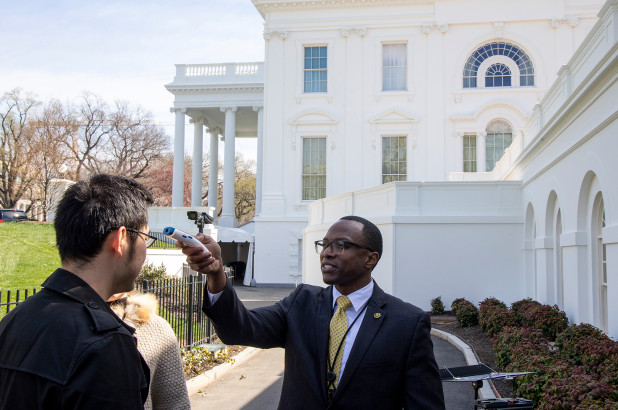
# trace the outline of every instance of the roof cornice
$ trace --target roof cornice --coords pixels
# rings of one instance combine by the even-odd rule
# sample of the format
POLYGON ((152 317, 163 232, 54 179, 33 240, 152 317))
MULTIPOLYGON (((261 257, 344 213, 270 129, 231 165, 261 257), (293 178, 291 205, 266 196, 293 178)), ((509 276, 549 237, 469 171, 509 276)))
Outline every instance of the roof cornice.
POLYGON ((433 5, 436 0, 294 0, 290 1, 274 0, 251 0, 263 18, 268 13, 272 12, 313 10, 322 9, 370 8, 377 7, 391 7, 412 6, 433 5))

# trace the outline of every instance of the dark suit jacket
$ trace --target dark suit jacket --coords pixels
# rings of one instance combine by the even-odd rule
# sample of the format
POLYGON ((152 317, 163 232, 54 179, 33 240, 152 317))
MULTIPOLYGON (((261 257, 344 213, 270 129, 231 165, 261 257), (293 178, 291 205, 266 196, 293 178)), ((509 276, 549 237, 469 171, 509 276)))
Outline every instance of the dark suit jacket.
POLYGON ((203 310, 213 321, 219 337, 224 343, 252 346, 263 348, 285 347, 285 367, 282 391, 279 405, 279 409, 444 409, 442 386, 430 336, 430 319, 427 313, 416 307, 384 292, 375 284, 365 315, 332 402, 328 403, 326 385, 329 325, 332 314, 332 287, 324 288, 308 285, 299 285, 289 296, 272 306, 247 310, 237 296, 229 281, 216 304, 212 306, 205 291, 203 310))

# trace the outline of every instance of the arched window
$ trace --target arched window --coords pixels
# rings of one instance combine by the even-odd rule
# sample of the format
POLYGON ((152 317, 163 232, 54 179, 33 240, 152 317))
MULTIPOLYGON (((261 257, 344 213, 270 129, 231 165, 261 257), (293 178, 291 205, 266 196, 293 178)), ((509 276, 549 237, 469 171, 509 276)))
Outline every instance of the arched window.
POLYGON ((486 133, 487 133, 486 140, 486 171, 489 172, 493 170, 496 164, 504 154, 505 150, 509 147, 512 141, 512 128, 506 121, 500 120, 494 120, 487 126, 486 133))
POLYGON ((594 203, 592 223, 593 247, 593 256, 596 260, 594 264, 596 272, 593 272, 596 276, 595 284, 597 289, 593 298, 596 304, 595 308, 596 324, 603 332, 608 332, 608 295, 607 272, 607 254, 606 245, 603 240, 602 231, 605 226, 605 214, 603 197, 601 193, 597 193, 594 203))
MULTIPOLYGON (((465 65, 463 75, 463 88, 476 88, 478 72, 480 65, 486 60, 495 56, 503 56, 509 58, 516 64, 519 71, 519 86, 534 86, 534 68, 528 55, 518 47, 512 44, 504 42, 492 42, 478 48, 468 59, 465 65)), ((510 69, 503 64, 494 64, 490 67, 490 71, 494 67, 502 69, 501 66, 507 69, 510 77, 510 69)), ((511 86, 505 84, 495 85, 487 85, 487 76, 491 76, 487 69, 486 78, 486 87, 507 86, 511 86)))
POLYGON ((485 79, 485 87, 506 87, 511 86, 511 71, 506 65, 498 63, 490 66, 486 72, 485 79))

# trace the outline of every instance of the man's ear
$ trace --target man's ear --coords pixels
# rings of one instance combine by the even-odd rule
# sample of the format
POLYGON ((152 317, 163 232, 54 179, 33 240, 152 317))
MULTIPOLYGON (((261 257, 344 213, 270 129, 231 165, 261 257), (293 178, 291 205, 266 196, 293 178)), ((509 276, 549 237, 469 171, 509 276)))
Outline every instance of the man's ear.
POLYGON ((128 232, 124 226, 110 232, 107 237, 105 242, 107 249, 113 252, 114 256, 121 258, 123 254, 127 250, 128 232))
POLYGON ((365 264, 368 269, 371 270, 376 266, 379 260, 379 256, 378 252, 370 252, 367 256, 366 262, 365 264))

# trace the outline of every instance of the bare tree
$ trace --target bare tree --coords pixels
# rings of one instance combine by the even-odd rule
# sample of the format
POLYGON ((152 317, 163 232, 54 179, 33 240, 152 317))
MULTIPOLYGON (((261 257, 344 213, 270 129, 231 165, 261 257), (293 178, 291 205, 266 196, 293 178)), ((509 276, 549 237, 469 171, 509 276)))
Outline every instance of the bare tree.
POLYGON ((35 114, 35 119, 31 123, 33 127, 33 142, 36 148, 36 157, 35 162, 40 172, 34 180, 30 197, 31 202, 39 205, 43 220, 47 220, 48 213, 52 210, 61 194, 62 186, 58 184, 58 178, 63 178, 69 169, 71 154, 65 143, 73 138, 77 131, 77 125, 71 113, 57 100, 51 100, 40 113, 35 114))
POLYGON ((39 104, 33 95, 28 93, 23 94, 21 89, 15 89, 4 94, 0 100, 0 205, 4 208, 13 208, 20 199, 31 189, 33 182, 39 171, 35 160, 37 148, 33 138, 32 127, 29 126, 29 118, 39 104))
POLYGON ((239 225, 249 222, 253 217, 255 212, 256 182, 256 163, 252 160, 244 160, 242 155, 237 155, 235 159, 235 191, 234 206, 235 216, 238 221, 239 225))
MULTIPOLYGON (((144 111, 140 106, 133 111, 127 102, 117 102, 115 109, 109 116, 112 131, 109 135, 109 152, 106 164, 107 172, 136 178, 140 177, 153 161, 169 150, 169 140, 163 129, 155 124, 152 118, 152 114, 144 111)), ((98 161, 106 161, 102 157, 98 161)))

